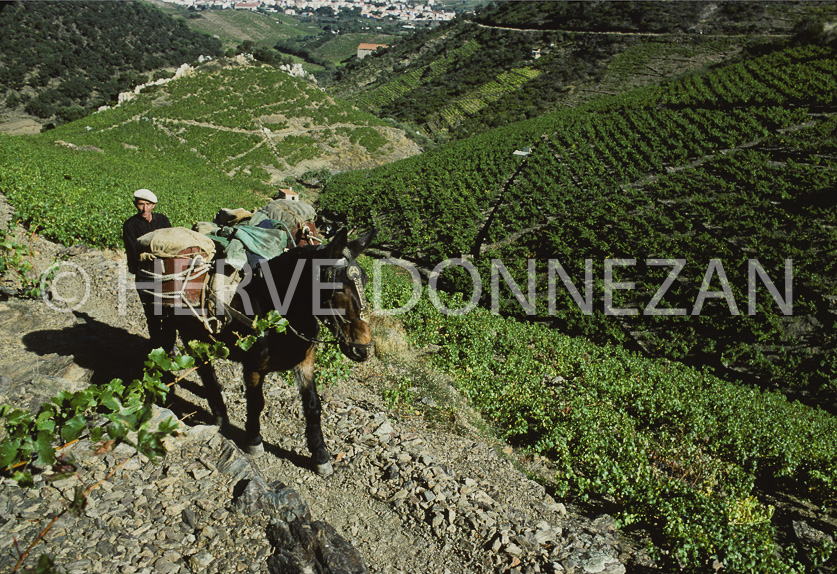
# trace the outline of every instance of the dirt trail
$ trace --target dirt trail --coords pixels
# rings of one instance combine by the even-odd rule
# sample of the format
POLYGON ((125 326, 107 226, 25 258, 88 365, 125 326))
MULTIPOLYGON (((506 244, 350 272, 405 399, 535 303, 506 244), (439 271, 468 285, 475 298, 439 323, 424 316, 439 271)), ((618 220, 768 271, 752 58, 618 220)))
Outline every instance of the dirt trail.
MULTIPOLYGON (((311 471, 303 433, 304 425, 298 393, 277 373, 266 380, 267 405, 262 419, 267 453, 252 459, 269 481, 280 481, 298 491, 310 506, 313 517, 329 523, 360 551, 371 572, 437 573, 528 572, 587 572, 624 573, 625 565, 648 562, 614 532, 612 519, 603 514, 596 521, 574 514, 521 471, 549 474, 546 460, 521 456, 497 441, 472 432, 465 403, 450 386, 433 395, 416 379, 417 408, 399 412, 390 410, 379 392, 394 380, 424 376, 411 362, 375 359, 354 368, 350 377, 320 389, 324 406, 323 425, 327 445, 335 459, 335 474, 324 480, 311 471)), ((52 293, 68 302, 8 298, 0 304, 0 401, 33 408, 62 389, 74 390, 118 377, 129 380, 140 373, 146 337, 145 324, 136 294, 128 286, 123 253, 56 245, 17 229, 18 240, 28 245, 38 273, 57 259, 63 259, 62 276, 52 293)), ((207 422, 208 407, 197 379, 188 379, 176 387, 165 404, 189 425, 207 422)), ((233 425, 242 430, 245 412, 240 365, 222 361, 217 367, 233 425)))

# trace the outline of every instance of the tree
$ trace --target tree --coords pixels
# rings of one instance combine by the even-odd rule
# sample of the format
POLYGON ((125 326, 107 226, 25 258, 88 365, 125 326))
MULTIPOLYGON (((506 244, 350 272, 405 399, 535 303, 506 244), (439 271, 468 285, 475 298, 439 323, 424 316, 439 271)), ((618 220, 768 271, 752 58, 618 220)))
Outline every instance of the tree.
POLYGON ((56 103, 60 98, 61 94, 56 89, 48 89, 30 100, 25 106, 25 111, 30 114, 40 118, 50 118, 56 113, 56 103))
POLYGON ((87 98, 93 89, 92 83, 86 78, 79 75, 74 75, 64 80, 59 84, 58 89, 61 93, 68 97, 83 103, 87 98))
POLYGON ((69 106, 66 106, 59 109, 57 114, 59 118, 66 122, 70 122, 84 117, 87 115, 87 111, 82 107, 78 105, 73 105, 69 106))
POLYGON ((5 103, 6 107, 13 110, 20 104, 21 100, 20 96, 16 92, 10 91, 6 98, 5 103))
POLYGON ((259 47, 252 52, 254 59, 271 65, 276 65, 277 55, 275 51, 263 47, 259 47))

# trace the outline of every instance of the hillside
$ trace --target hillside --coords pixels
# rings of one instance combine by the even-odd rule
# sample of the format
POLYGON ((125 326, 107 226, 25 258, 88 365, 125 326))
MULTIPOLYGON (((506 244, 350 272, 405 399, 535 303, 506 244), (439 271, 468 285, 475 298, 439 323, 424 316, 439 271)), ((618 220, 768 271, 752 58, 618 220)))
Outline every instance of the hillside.
POLYGON ((834 3, 719 2, 710 5, 703 2, 646 3, 642 2, 504 2, 470 18, 462 17, 433 31, 423 31, 370 58, 351 62, 337 73, 332 88, 335 94, 358 99, 360 106, 376 114, 419 126, 424 133, 438 140, 461 137, 579 104, 605 94, 614 94, 727 59, 739 52, 745 43, 794 33, 809 19, 834 17, 834 3))
MULTIPOLYGON (((768 391, 759 392, 668 361, 652 361, 613 346, 600 347, 539 325, 517 322, 481 310, 461 317, 440 314, 424 295, 415 310, 401 318, 373 317, 377 358, 355 368, 322 346, 317 358, 326 441, 335 457, 335 474, 324 480, 309 469, 297 391, 281 373, 266 379, 265 455, 245 457, 218 428, 198 424, 210 416, 204 394, 193 373, 170 390, 163 403, 187 424, 180 436, 165 440, 167 455, 156 465, 134 455, 128 444, 99 445, 85 433, 66 448, 62 464, 43 472, 40 461, 30 465, 32 486, 2 477, 0 541, 6 542, 0 563, 11 568, 24 545, 35 541, 50 516, 56 516, 54 527, 34 548, 27 565, 44 552, 61 568, 103 571, 151 567, 157 571, 195 571, 310 572, 305 563, 334 556, 301 552, 301 566, 292 569, 280 559, 297 553, 296 543, 275 536, 275 525, 310 507, 311 520, 325 520, 336 529, 322 544, 354 545, 369 570, 436 574, 443 567, 455 574, 505 573, 518 567, 544 572, 687 572, 707 574, 722 565, 728 573, 809 574, 834 571, 832 533, 837 520, 831 503, 837 486, 837 419, 768 391), (80 512, 64 511, 80 485, 95 485, 80 512), (498 442, 485 421, 511 443, 498 442)), ((134 377, 143 361, 144 324, 136 296, 122 292, 123 253, 54 245, 21 228, 14 234, 38 272, 61 260, 62 279, 51 285, 52 299, 27 300, 5 294, 0 306, 0 402, 32 409, 58 392, 81 392, 117 377, 134 377)), ((216 364, 234 424, 241 429, 245 417, 240 367, 220 359, 216 364)), ((386 270, 384 309, 396 306, 414 291, 409 279, 386 270)), ((38 442, 69 427, 38 416, 38 442)), ((2 438, 0 452, 7 461, 19 445, 2 438)), ((6 430, 21 422, 19 410, 3 419, 6 430)), ((84 418, 99 425, 94 410, 88 409, 84 418)), ((362 261, 371 277, 375 263, 362 261)), ((447 306, 457 300, 442 294, 447 306)))
POLYGON ((102 105, 115 101, 118 94, 148 80, 172 75, 164 70, 196 61, 199 56, 219 56, 221 47, 219 41, 206 35, 192 32, 183 23, 172 19, 153 7, 139 2, 1 2, 0 7, 0 124, 31 115, 39 123, 61 123, 80 118, 102 105))
POLYGON ((220 207, 255 207, 274 195, 277 185, 290 185, 320 173, 375 166, 418 153, 418 147, 392 126, 327 95, 314 84, 271 67, 240 58, 206 63, 165 84, 148 86, 131 100, 45 133, 25 138, 1 137, 0 142, 5 158, 0 184, 26 223, 44 230, 49 237, 71 244, 78 242, 116 247, 121 245, 119 222, 131 212, 127 192, 140 187, 153 188, 164 201, 163 208, 176 224, 191 226, 195 221, 211 219, 220 207), (107 211, 96 208, 103 205, 111 206, 107 211))
POLYGON ((165 13, 182 20, 190 30, 218 38, 224 51, 236 48, 244 42, 249 42, 258 47, 271 48, 280 40, 305 36, 318 33, 322 28, 313 23, 304 23, 295 18, 280 13, 268 15, 247 10, 188 10, 178 5, 158 0, 152 0, 152 4, 165 13))
MULTIPOLYGON (((296 62, 302 63, 306 71, 326 76, 337 67, 356 56, 358 44, 362 42, 392 44, 411 34, 399 20, 373 20, 360 16, 358 12, 344 7, 336 15, 332 9, 324 7, 304 15, 290 15, 278 12, 225 9, 221 10, 187 8, 158 0, 153 1, 165 13, 182 19, 191 30, 219 38, 227 54, 244 51, 263 50, 282 58, 292 57, 296 62)), ((465 3, 459 2, 457 8, 462 9, 465 3)), ((428 24, 416 22, 420 27, 428 24)))
MULTIPOLYGON (((328 523, 327 538, 320 537, 320 547, 338 544, 337 553, 318 557, 336 574, 399 571, 412 574, 499 572, 515 563, 549 568, 552 563, 607 563, 612 574, 645 555, 613 531, 610 516, 586 518, 552 497, 518 468, 518 459, 537 469, 522 453, 510 457, 496 439, 477 434, 469 421, 475 418, 443 378, 420 387, 424 397, 437 397, 405 411, 381 396, 382 389, 408 376, 428 376, 422 357, 412 354, 394 358, 382 343, 379 356, 355 370, 340 365, 341 377, 330 378, 328 362, 320 356, 318 368, 326 439, 335 457, 336 474, 324 480, 308 468, 299 394, 286 373, 270 375, 265 383, 268 402, 264 425, 266 453, 256 458, 245 454, 215 426, 204 425, 208 406, 194 374, 174 387, 155 413, 157 422, 173 414, 180 419, 181 434, 166 439, 167 454, 151 463, 124 443, 104 455, 86 435, 66 450, 77 471, 67 477, 35 471, 33 489, 16 483, 0 468, 0 572, 11 572, 20 555, 80 485, 107 479, 91 492, 83 512, 62 512, 50 531, 23 562, 20 573, 34 567, 40 556, 51 555, 59 572, 195 572, 225 574, 236 571, 281 574, 309 572, 310 553, 270 534, 277 521, 301 515, 304 522, 328 523), (339 558, 354 554, 364 568, 338 569, 339 558), (246 483, 262 484, 262 498, 241 494, 246 483), (271 492, 281 493, 282 506, 265 505, 271 492), (278 567, 281 556, 297 559, 278 567), (455 403, 463 409, 452 416, 450 410, 455 403), (441 493, 431 505, 428 492, 441 493), (441 514, 446 518, 442 526, 434 519, 441 514)), ((0 298, 0 404, 34 409, 61 391, 72 392, 119 377, 127 381, 142 369, 145 325, 138 299, 131 291, 123 301, 117 288, 125 254, 78 247, 70 249, 21 232, 39 273, 59 257, 92 279, 85 299, 74 313, 61 313, 40 299, 0 298)), ((243 428, 245 417, 241 367, 221 360, 217 366, 235 427, 243 428)), ((86 288, 76 275, 58 286, 63 296, 79 302, 86 288)), ((5 446, 4 421, 0 416, 0 445, 5 446)))
MULTIPOLYGON (((504 291, 502 309, 520 316, 534 315, 563 330, 599 341, 615 341, 648 354, 709 366, 728 376, 780 387, 827 406, 836 392, 833 331, 837 276, 830 256, 835 248, 834 160, 836 70, 835 45, 810 44, 765 49, 743 55, 739 60, 648 88, 643 88, 481 134, 370 172, 341 174, 330 181, 320 200, 345 214, 352 222, 381 228, 380 242, 396 253, 432 267, 448 257, 471 257, 483 279, 482 302, 488 306, 492 259, 501 259, 521 290, 516 300, 504 291), (560 285, 549 294, 547 261, 558 260, 579 292, 572 295, 560 285), (775 295, 759 291, 757 302, 751 260, 757 259, 774 282, 775 295), (536 262, 537 305, 527 291, 527 259, 536 262), (792 294, 792 318, 779 307, 792 294), (677 280, 659 292, 670 271, 677 280), (686 271, 670 269, 678 259, 684 262, 686 271), (529 156, 519 157, 512 152, 532 148, 529 156), (583 296, 584 276, 593 291, 583 296), (708 292, 715 301, 702 306, 708 292), (605 264, 615 274, 608 280, 605 264)), ((466 294, 472 292, 472 279, 460 273, 454 285, 466 294)))
MULTIPOLYGON (((357 230, 374 227, 380 234, 363 260, 377 353, 373 362, 352 366, 333 347, 321 345, 316 368, 324 400, 323 421, 337 472, 324 481, 308 469, 297 396, 281 374, 270 377, 264 426, 267 452, 256 461, 273 480, 289 481, 362 552, 375 572, 604 572, 608 574, 833 574, 837 565, 837 362, 837 202, 837 50, 832 3, 515 3, 500 4, 489 21, 459 22, 424 35, 409 54, 398 47, 368 58, 371 86, 394 87, 394 101, 422 121, 456 105, 463 114, 433 135, 442 143, 423 153, 395 126, 312 84, 246 58, 213 60, 166 84, 145 87, 122 104, 36 136, 0 137, 0 193, 8 195, 24 225, 0 243, 0 269, 7 269, 0 300, 0 395, 31 407, 36 391, 78 389, 93 393, 113 376, 128 377, 142 362, 143 323, 135 298, 125 302, 121 252, 99 252, 89 246, 120 248, 119 224, 130 213, 129 192, 151 187, 175 225, 211 218, 219 207, 255 207, 288 183, 357 230), (511 91, 522 67, 540 65, 516 59, 532 48, 519 38, 558 35, 565 41, 564 66, 579 79, 565 86, 564 67, 535 74, 511 91), (466 90, 487 83, 494 87, 492 104, 465 113, 466 90), (26 300, 25 280, 45 285, 47 299, 26 300), (45 272, 65 260, 91 278, 45 272), (11 271, 31 259, 39 266, 22 279, 11 271), (543 80, 538 109, 525 90, 543 80), (394 53, 403 54, 399 65, 374 71, 394 53), (75 314, 52 312, 80 301, 75 314), (425 272, 422 286, 405 268, 425 272)), ((42 542, 70 568, 200 570, 208 557, 189 558, 198 547, 217 561, 207 572, 268 570, 261 516, 235 516, 236 487, 205 464, 219 454, 196 443, 181 448, 159 472, 144 464, 75 522, 63 521, 62 537, 42 542), (199 481, 213 489, 189 520, 177 513, 196 502, 199 481), (147 545, 122 544, 126 531, 147 545), (159 490, 139 489, 146 478, 159 490)), ((37 537, 37 520, 61 505, 75 483, 47 486, 38 466, 67 435, 80 437, 97 408, 76 400, 69 422, 36 415, 22 432, 26 413, 7 409, 3 425, 19 438, 1 442, 0 540, 8 543, 2 564, 17 560, 16 536, 37 537), (21 491, 10 477, 31 471, 38 490, 21 491), (10 468, 19 455, 25 471, 10 468)), ((190 421, 209 417, 203 391, 192 376, 168 394, 165 405, 190 421)), ((245 411, 238 366, 220 362, 226 399, 239 428, 245 411)), ((84 476, 96 481, 116 460, 85 456, 84 476)), ((198 431, 217 447, 230 442, 211 429, 198 431)), ((9 211, 0 200, 0 223, 9 211)))

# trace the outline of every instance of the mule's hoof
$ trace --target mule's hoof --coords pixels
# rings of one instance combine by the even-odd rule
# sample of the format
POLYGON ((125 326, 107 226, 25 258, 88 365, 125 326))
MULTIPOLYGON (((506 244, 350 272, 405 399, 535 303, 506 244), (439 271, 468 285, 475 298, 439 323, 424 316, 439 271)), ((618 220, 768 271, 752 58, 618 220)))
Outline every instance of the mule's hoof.
POLYGON ((260 443, 254 445, 250 445, 247 447, 247 451, 250 455, 257 456, 264 454, 265 451, 264 446, 262 441, 258 442, 260 443))
POLYGON ((327 477, 333 474, 334 470, 330 461, 325 463, 316 465, 316 471, 319 476, 323 477, 327 477))

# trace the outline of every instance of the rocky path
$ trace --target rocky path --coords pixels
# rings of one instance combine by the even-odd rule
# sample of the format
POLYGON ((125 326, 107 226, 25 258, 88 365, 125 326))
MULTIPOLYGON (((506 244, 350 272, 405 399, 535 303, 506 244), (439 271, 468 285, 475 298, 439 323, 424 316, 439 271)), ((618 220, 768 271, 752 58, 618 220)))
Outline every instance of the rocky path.
MULTIPOLYGON (((56 514, 59 518, 22 565, 31 568, 41 554, 49 553, 63 572, 208 572, 326 572, 449 573, 516 572, 621 573, 648 562, 617 536, 611 516, 584 517, 573 513, 518 469, 523 458, 504 445, 467 431, 468 424, 439 424, 421 416, 391 412, 376 391, 387 378, 411 376, 410 366, 374 359, 355 368, 351 377, 322 389, 326 442, 335 459, 335 473, 324 480, 309 469, 298 394, 276 373, 266 380, 267 407, 263 415, 266 454, 254 458, 244 454, 215 427, 201 425, 208 413, 199 384, 192 380, 182 381, 164 406, 183 421, 183 433, 169 442, 169 455, 153 464, 123 447, 102 455, 83 441, 66 449, 79 461, 78 476, 50 482, 50 476, 38 475, 35 489, 22 489, 7 478, 0 485, 0 572, 12 571, 19 557, 56 514), (81 515, 65 511, 79 485, 99 482, 81 515)), ((54 291, 67 302, 0 299, 0 402, 33 408, 62 389, 72 390, 117 377, 128 379, 139 373, 145 341, 144 320, 134 293, 126 287, 122 254, 59 246, 18 232, 41 269, 58 257, 66 260, 54 291), (74 312, 62 312, 86 295, 74 312)), ((238 365, 222 362, 218 367, 233 425, 243 429, 244 401, 238 365)))

